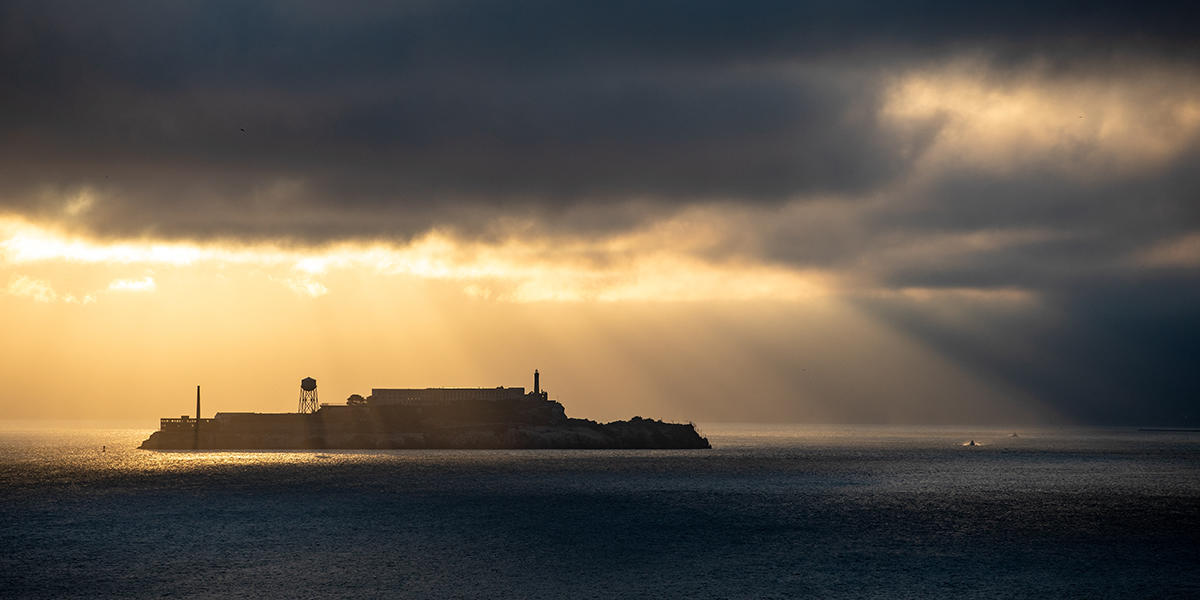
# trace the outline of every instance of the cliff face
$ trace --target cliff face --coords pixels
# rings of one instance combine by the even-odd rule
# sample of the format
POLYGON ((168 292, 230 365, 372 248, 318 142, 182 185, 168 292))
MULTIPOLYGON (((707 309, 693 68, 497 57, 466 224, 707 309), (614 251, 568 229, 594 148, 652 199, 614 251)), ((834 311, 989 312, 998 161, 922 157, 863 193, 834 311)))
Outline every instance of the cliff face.
POLYGON ((640 418, 603 424, 583 419, 568 419, 557 402, 540 401, 540 403, 517 403, 507 409, 460 406, 447 409, 400 407, 326 407, 311 415, 290 414, 276 415, 243 414, 221 415, 212 423, 202 426, 198 436, 193 430, 184 428, 154 432, 140 447, 144 449, 373 449, 410 448, 527 449, 701 449, 712 447, 690 424, 676 424, 640 418))

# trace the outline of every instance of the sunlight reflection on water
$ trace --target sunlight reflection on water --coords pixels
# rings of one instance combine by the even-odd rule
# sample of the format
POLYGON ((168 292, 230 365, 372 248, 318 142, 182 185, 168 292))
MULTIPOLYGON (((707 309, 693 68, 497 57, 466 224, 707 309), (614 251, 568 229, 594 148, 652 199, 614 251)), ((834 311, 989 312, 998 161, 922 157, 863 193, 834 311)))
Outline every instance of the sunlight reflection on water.
POLYGON ((715 448, 710 451, 362 450, 189 452, 136 450, 150 430, 129 428, 67 429, 7 425, 0 427, 0 547, 0 586, 11 595, 36 598, 171 595, 266 597, 378 596, 557 597, 617 596, 764 597, 807 595, 825 598, 1074 596, 1100 598, 1188 596, 1200 592, 1200 435, 1111 429, 1021 429, 1015 439, 1006 428, 804 426, 713 424, 702 426, 715 448), (187 574, 198 564, 206 575, 201 581, 187 574), (962 447, 971 438, 983 446, 962 447))

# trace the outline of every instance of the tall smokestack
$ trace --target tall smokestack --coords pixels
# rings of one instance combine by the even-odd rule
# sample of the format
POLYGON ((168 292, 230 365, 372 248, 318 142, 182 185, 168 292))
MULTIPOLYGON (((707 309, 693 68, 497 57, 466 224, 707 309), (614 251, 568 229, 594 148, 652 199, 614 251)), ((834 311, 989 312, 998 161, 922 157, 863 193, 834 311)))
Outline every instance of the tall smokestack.
POLYGON ((538 370, 535 369, 534 378, 534 393, 536 394, 540 393, 540 376, 538 370))
POLYGON ((196 395, 196 419, 194 425, 194 449, 198 449, 199 443, 199 436, 200 414, 201 409, 200 402, 200 386, 197 384, 196 395))

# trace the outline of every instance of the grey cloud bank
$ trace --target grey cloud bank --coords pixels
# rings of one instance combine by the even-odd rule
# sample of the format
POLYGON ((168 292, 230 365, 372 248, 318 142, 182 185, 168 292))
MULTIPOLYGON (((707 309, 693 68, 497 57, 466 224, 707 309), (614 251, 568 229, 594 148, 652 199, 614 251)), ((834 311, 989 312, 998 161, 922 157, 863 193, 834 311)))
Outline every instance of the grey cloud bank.
POLYGON ((862 195, 904 178, 940 126, 937 117, 895 128, 880 121, 881 97, 890 78, 908 69, 970 53, 984 54, 996 78, 1033 60, 1053 60, 1062 71, 1101 69, 1116 57, 1187 64, 1200 47, 1184 26, 1190 10, 1166 5, 1049 4, 1032 9, 940 3, 930 5, 830 3, 563 3, 419 2, 339 8, 307 3, 56 3, 6 3, 3 10, 0 82, 7 91, 2 102, 3 205, 22 211, 55 210, 40 204, 77 186, 92 186, 104 200, 88 218, 101 233, 131 234, 149 230, 168 236, 302 236, 405 235, 462 218, 464 205, 482 215, 623 202, 632 197, 664 209, 699 200, 776 203, 813 194, 862 195), (260 210, 245 219, 247 202, 260 210))

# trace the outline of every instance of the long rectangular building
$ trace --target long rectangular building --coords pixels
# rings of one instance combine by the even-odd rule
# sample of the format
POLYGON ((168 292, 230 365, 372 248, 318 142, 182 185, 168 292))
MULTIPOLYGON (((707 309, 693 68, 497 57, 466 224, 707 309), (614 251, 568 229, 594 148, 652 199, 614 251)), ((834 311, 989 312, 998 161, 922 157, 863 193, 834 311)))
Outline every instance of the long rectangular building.
POLYGON ((368 401, 373 406, 395 405, 410 406, 439 406, 467 402, 491 402, 520 399, 526 395, 524 387, 498 387, 496 388, 433 388, 415 389, 393 388, 374 388, 368 401))

